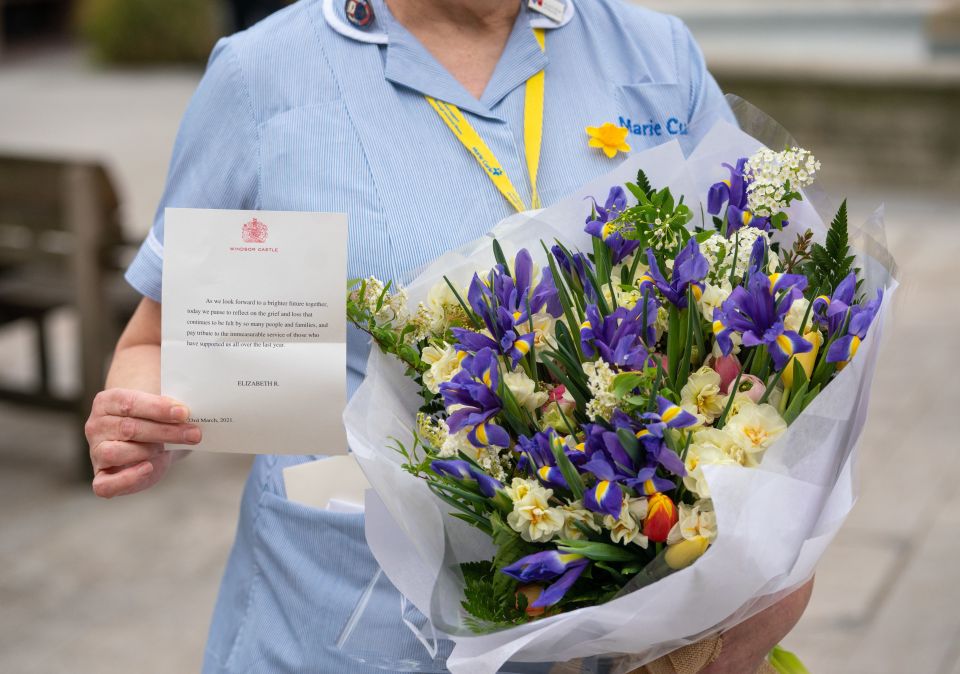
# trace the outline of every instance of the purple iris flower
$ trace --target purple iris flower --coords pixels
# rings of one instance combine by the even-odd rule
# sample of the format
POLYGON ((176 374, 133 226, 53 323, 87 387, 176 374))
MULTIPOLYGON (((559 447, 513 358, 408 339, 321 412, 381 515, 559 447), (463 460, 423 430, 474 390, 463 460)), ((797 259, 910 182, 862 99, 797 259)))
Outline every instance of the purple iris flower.
POLYGON ((436 474, 453 478, 461 482, 476 484, 482 494, 489 498, 493 498, 498 490, 504 486, 500 482, 475 467, 465 460, 436 460, 431 463, 431 468, 436 474))
POLYGON ((506 430, 491 421, 502 410, 502 404, 496 393, 499 385, 499 374, 496 354, 490 349, 485 347, 475 355, 466 357, 461 364, 461 369, 450 382, 445 382, 440 385, 440 392, 446 407, 461 406, 452 413, 447 421, 450 431, 454 433, 469 428, 468 438, 473 445, 480 448, 493 445, 507 448, 510 444, 510 437, 506 430))
POLYGON ((656 340, 656 331, 655 327, 658 305, 655 299, 651 297, 646 301, 646 313, 644 313, 644 301, 638 302, 633 309, 628 310, 624 307, 620 307, 606 317, 602 317, 596 305, 588 305, 586 309, 586 319, 581 326, 580 334, 582 349, 589 359, 599 354, 602 359, 613 367, 626 371, 637 371, 642 370, 651 364, 647 343, 653 344, 656 340))
POLYGON ((750 275, 746 286, 737 286, 714 315, 714 332, 724 355, 728 355, 732 349, 732 342, 729 337, 732 332, 741 333, 743 346, 750 347, 762 345, 766 347, 777 370, 783 369, 793 355, 810 351, 813 344, 803 339, 797 332, 784 329, 783 319, 795 300, 800 298, 808 280, 802 275, 783 274, 770 277, 757 271, 750 275))
POLYGON ((600 207, 594 200, 591 216, 587 218, 585 231, 591 235, 602 240, 613 252, 613 264, 619 264, 639 248, 639 241, 627 240, 612 223, 625 209, 627 204, 626 193, 622 187, 615 185, 610 191, 604 207, 600 207))
POLYGON ((619 517, 622 508, 623 498, 623 491, 617 482, 610 480, 600 480, 590 489, 585 492, 583 498, 584 507, 589 511, 609 515, 615 518, 619 517))
MULTIPOLYGON (((747 209, 748 201, 748 187, 749 183, 744 174, 747 158, 740 158, 735 167, 728 164, 722 165, 730 171, 730 178, 712 185, 708 193, 708 212, 713 215, 719 215, 724 203, 728 204, 726 217, 727 225, 725 236, 729 237, 736 231, 745 226, 750 226, 763 230, 769 230, 771 225, 768 217, 757 217, 747 209)), ((784 221, 784 227, 788 222, 784 221)))
POLYGON ((883 289, 878 289, 876 297, 865 305, 856 305, 850 309, 850 317, 847 327, 846 334, 840 337, 833 342, 828 350, 826 360, 832 363, 847 363, 853 358, 861 343, 865 337, 879 310, 883 299, 883 289))
MULTIPOLYGON (((696 417, 668 399, 660 396, 657 402, 657 412, 643 414, 644 427, 636 432, 636 436, 640 439, 647 451, 649 457, 647 468, 658 466, 677 476, 686 476, 685 466, 676 453, 669 448, 665 441, 664 437, 666 429, 676 429, 687 428, 697 423, 696 417)), ((649 473, 639 474, 637 479, 647 480, 649 473)))
POLYGON ((814 299, 811 309, 814 319, 820 324, 826 327, 829 335, 834 335, 841 329, 846 319, 847 314, 853 304, 856 287, 856 274, 852 272, 841 281, 831 296, 821 295, 814 299))
POLYGON ((484 335, 468 329, 454 328, 452 332, 462 350, 475 353, 487 347, 509 358, 513 368, 531 349, 534 342, 533 332, 522 333, 521 329, 528 328, 530 317, 543 309, 555 317, 562 315, 562 308, 552 274, 546 269, 537 287, 532 287, 533 261, 528 251, 521 249, 515 259, 513 277, 499 265, 491 270, 486 283, 475 273, 468 292, 468 300, 475 313, 480 316, 491 336, 484 335))
POLYGON ((596 477, 598 481, 584 496, 584 505, 588 510, 619 517, 623 494, 621 485, 646 495, 675 489, 674 481, 657 475, 660 468, 680 477, 686 474, 682 461, 666 444, 663 432, 668 428, 683 428, 696 424, 696 418, 663 397, 658 400, 659 412, 646 414, 640 422, 617 410, 611 420, 612 430, 597 424, 585 426, 585 452, 588 459, 579 469, 596 477), (639 440, 639 447, 633 456, 627 451, 617 431, 627 430, 639 440))
POLYGON ((589 564, 589 560, 582 555, 573 553, 562 553, 556 550, 548 550, 529 555, 502 569, 503 573, 522 583, 536 583, 559 579, 548 587, 543 592, 530 606, 534 608, 542 608, 552 606, 559 602, 589 564))
POLYGON ((568 489, 568 485, 556 463, 552 448, 556 444, 566 455, 568 451, 562 438, 552 428, 544 432, 537 433, 531 439, 521 435, 518 439, 518 446, 515 451, 521 454, 517 467, 518 471, 535 473, 542 483, 548 487, 568 489))
POLYGON ((699 246, 695 238, 691 237, 686 245, 676 257, 669 283, 661 272, 652 249, 647 249, 647 255, 649 266, 648 274, 657 288, 666 299, 682 310, 687 306, 687 289, 693 287, 694 297, 698 299, 703 289, 703 280, 709 270, 709 264, 705 257, 700 253, 699 246))
POLYGON ((575 253, 569 257, 560 246, 556 245, 550 249, 560 267, 574 284, 574 289, 582 292, 587 299, 592 302, 597 298, 595 289, 588 279, 588 271, 593 272, 594 268, 588 257, 582 253, 575 253))

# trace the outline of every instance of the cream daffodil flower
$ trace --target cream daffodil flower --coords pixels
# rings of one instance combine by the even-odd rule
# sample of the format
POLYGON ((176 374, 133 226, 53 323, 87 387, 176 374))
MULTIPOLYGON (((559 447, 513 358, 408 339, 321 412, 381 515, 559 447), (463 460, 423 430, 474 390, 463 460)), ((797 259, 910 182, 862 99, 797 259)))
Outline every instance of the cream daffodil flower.
POLYGON ((536 384, 521 368, 512 372, 508 372, 503 375, 503 381, 507 387, 516 399, 518 403, 526 409, 532 414, 540 407, 546 403, 549 397, 548 393, 536 390, 536 384))
POLYGON ((690 375, 687 382, 681 390, 681 407, 697 417, 701 424, 709 424, 722 414, 726 400, 726 396, 722 394, 720 389, 721 377, 716 371, 709 367, 704 366, 690 375))
POLYGON ((667 544, 672 545, 682 540, 691 540, 702 537, 709 541, 713 541, 717 534, 717 526, 716 517, 711 500, 699 500, 691 506, 681 503, 679 507, 679 520, 668 535, 667 544))
POLYGON ((648 508, 648 502, 646 498, 638 498, 624 497, 619 518, 614 518, 609 515, 604 516, 602 525, 610 531, 611 540, 617 544, 623 544, 636 543, 645 549, 648 545, 648 538, 642 534, 643 521, 646 517, 648 508))
POLYGON ((744 454, 735 441, 726 431, 713 428, 705 428, 694 433, 691 444, 685 456, 685 464, 686 474, 683 478, 684 485, 688 490, 702 498, 709 498, 710 492, 702 468, 708 465, 742 465, 744 454))
POLYGON ((730 435, 733 439, 746 453, 744 465, 751 467, 759 465, 765 451, 771 445, 787 430, 787 424, 773 406, 768 404, 757 405, 751 402, 742 405, 737 414, 729 419, 723 430, 730 435))
POLYGON ((438 394, 440 383, 448 382, 460 371, 462 362, 466 355, 466 352, 459 351, 451 345, 443 343, 438 347, 431 345, 424 348, 420 358, 431 366, 423 375, 423 383, 433 394, 438 394))
POLYGON ((513 500, 513 511, 507 515, 507 522, 526 542, 547 542, 563 529, 565 522, 564 512, 559 508, 549 506, 549 499, 553 496, 553 491, 531 481, 522 481, 526 484, 517 485, 517 480, 505 491, 513 500))

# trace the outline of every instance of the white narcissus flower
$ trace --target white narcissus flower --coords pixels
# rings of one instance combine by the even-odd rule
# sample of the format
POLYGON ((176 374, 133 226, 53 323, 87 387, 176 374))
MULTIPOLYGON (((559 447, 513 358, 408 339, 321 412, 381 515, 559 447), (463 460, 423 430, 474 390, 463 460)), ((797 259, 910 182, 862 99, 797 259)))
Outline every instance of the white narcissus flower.
POLYGON ((668 535, 667 544, 672 545, 682 540, 693 540, 698 537, 702 537, 712 542, 716 537, 717 533, 716 517, 711 500, 699 500, 691 506, 681 503, 679 507, 679 520, 668 535))
POLYGON ((692 440, 685 456, 685 462, 686 474, 683 478, 684 485, 688 490, 702 498, 706 498, 710 496, 709 488, 704 476, 702 468, 708 465, 741 465, 744 453, 725 429, 706 428, 694 432, 692 440))
POLYGON ((513 499, 513 510, 507 517, 508 524, 527 542, 547 542, 563 529, 565 521, 564 512, 559 508, 549 506, 549 499, 553 496, 553 491, 531 481, 523 480, 525 484, 517 485, 516 478, 511 487, 504 491, 513 499))
MULTIPOLYGON (((807 313, 810 302, 806 299, 801 297, 793 302, 784 319, 784 328, 789 331, 799 332, 803 320, 807 313)), ((808 328, 810 324, 810 320, 808 318, 808 328)))
POLYGON ((727 397, 720 391, 721 378, 719 374, 710 367, 705 366, 690 375, 687 382, 681 390, 681 407, 697 417, 701 424, 709 424, 722 414, 727 397))
POLYGON ((596 532, 600 532, 600 528, 596 521, 595 514, 583 508, 581 501, 575 501, 561 507, 565 517, 563 532, 563 538, 577 540, 585 538, 583 531, 575 524, 578 523, 596 532))
POLYGON ((436 312, 443 313, 448 306, 460 306, 452 290, 445 280, 444 280, 431 287, 427 295, 427 305, 436 312))
POLYGON ((765 451, 771 445, 787 430, 787 424, 773 406, 767 403, 759 405, 749 402, 742 405, 737 413, 728 420, 723 430, 728 433, 746 454, 744 465, 752 467, 759 465, 765 451))
POLYGON ((441 383, 448 382, 460 371, 462 361, 467 353, 459 351, 452 345, 441 343, 440 347, 430 345, 424 348, 420 358, 431 366, 422 376, 424 384, 431 393, 437 394, 441 383))
MULTIPOLYGON (((555 331, 556 319, 546 311, 541 311, 532 315, 530 319, 533 325, 534 343, 534 348, 538 350, 546 348, 556 348, 555 331)), ((518 332, 522 335, 528 334, 530 331, 529 325, 525 323, 517 327, 518 332)))
MULTIPOLYGON (((427 295, 426 304, 431 316, 430 332, 435 335, 442 335, 451 324, 456 324, 456 319, 464 317, 463 310, 449 285, 445 280, 433 285, 427 295)), ((461 296, 466 298, 466 291, 462 291, 461 296)))
POLYGON ((648 504, 647 499, 642 497, 638 498, 624 497, 619 517, 615 518, 609 515, 604 516, 602 525, 610 531, 611 540, 617 544, 623 544, 636 543, 645 549, 648 545, 648 538, 642 534, 642 526, 647 514, 648 504))
POLYGON ((728 280, 724 280, 718 285, 706 283, 700 298, 697 303, 699 309, 705 320, 712 323, 714 319, 714 310, 720 307, 733 291, 728 280))
POLYGON ((536 390, 536 384, 521 368, 512 372, 508 372, 504 375, 503 379, 506 386, 516 399, 519 404, 525 408, 532 414, 540 407, 547 402, 549 395, 545 392, 536 390))

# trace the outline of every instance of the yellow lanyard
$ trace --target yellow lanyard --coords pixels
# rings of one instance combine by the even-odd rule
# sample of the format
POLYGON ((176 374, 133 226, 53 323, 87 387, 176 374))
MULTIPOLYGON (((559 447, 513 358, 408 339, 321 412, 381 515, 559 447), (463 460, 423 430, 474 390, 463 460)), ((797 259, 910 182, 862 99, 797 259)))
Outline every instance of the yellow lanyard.
MULTIPOLYGON (((528 209, 497 158, 457 106, 426 96, 428 102, 456 137, 477 161, 495 186, 518 212, 528 209)), ((537 178, 542 140, 544 99, 544 73, 542 69, 527 80, 525 90, 524 119, 524 141, 527 166, 531 184, 532 209, 541 208, 537 188, 537 178)), ((541 49, 545 51, 544 29, 534 29, 534 34, 541 49)))

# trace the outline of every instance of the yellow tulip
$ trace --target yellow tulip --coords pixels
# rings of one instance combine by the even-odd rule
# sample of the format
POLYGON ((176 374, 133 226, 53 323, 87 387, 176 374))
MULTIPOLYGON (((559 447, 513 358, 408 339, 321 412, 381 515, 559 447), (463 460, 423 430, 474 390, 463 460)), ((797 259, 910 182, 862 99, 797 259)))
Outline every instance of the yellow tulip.
POLYGON ((804 334, 804 339, 810 342, 814 346, 811 350, 805 353, 794 356, 788 362, 783 372, 782 378, 784 383, 787 388, 793 388, 794 360, 797 360, 801 365, 808 379, 811 377, 818 353, 823 343, 823 338, 821 333, 817 330, 813 330, 804 334))
POLYGON ((664 554, 664 560, 671 569, 678 570, 685 568, 694 562, 705 553, 709 546, 709 540, 702 536, 696 536, 690 539, 684 539, 672 545, 668 546, 664 554))

